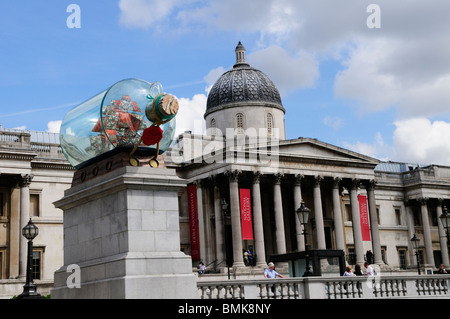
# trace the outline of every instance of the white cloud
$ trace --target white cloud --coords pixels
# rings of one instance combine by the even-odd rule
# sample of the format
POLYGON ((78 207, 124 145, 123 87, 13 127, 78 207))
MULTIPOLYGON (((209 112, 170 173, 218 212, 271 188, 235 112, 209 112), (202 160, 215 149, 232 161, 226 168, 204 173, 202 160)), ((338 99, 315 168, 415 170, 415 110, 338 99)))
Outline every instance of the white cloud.
POLYGON ((424 118, 416 118, 407 120, 397 121, 394 123, 396 127, 393 138, 393 148, 392 159, 397 161, 410 162, 422 164, 433 164, 450 165, 450 123, 442 121, 436 121, 432 122, 428 119, 424 118))
POLYGON ((131 28, 141 28, 146 29, 157 26, 160 23, 166 20, 173 11, 177 2, 178 1, 172 0, 119 0, 119 7, 121 11, 120 19, 119 21, 121 25, 131 28))
POLYGON ((335 131, 339 130, 344 124, 344 119, 339 117, 332 117, 328 116, 323 119, 323 124, 324 124, 329 127, 330 127, 335 131))
POLYGON ((372 144, 359 142, 359 141, 353 144, 344 141, 344 147, 345 147, 358 153, 382 160, 386 160, 385 156, 387 153, 388 147, 383 140, 380 132, 377 132, 374 138, 374 142, 372 144))
POLYGON ((47 128, 48 126, 47 132, 54 133, 59 133, 62 122, 61 120, 56 120, 58 121, 51 121, 47 123, 47 128))
POLYGON ((207 97, 205 94, 196 94, 192 99, 186 98, 178 98, 179 106, 179 111, 176 117, 176 129, 175 138, 182 133, 189 130, 196 134, 204 134, 206 131, 205 122, 204 124, 203 116, 206 109, 206 105, 207 97))
POLYGON ((206 89, 205 89, 207 94, 208 94, 212 87, 218 79, 226 70, 222 67, 217 67, 219 68, 212 69, 204 78, 205 81, 207 85, 206 89))
POLYGON ((261 70, 272 80, 279 90, 281 95, 284 95, 297 89, 305 88, 309 88, 314 86, 319 75, 318 63, 312 55, 305 52, 300 52, 294 55, 289 54, 286 50, 279 46, 271 46, 259 51, 253 52, 247 55, 248 62, 254 67, 261 70))

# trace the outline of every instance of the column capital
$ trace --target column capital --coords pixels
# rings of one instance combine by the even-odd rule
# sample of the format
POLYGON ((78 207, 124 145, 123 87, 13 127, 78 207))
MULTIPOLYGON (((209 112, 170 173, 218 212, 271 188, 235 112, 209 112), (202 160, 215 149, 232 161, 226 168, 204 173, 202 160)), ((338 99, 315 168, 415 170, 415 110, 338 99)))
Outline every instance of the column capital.
POLYGON ((369 190, 374 190, 377 183, 377 181, 373 179, 369 180, 368 179, 365 183, 365 185, 368 191, 369 190))
POLYGON ((263 175, 260 171, 256 171, 252 173, 252 180, 253 184, 259 184, 260 182, 260 180, 263 175))
POLYGON ((342 181, 342 178, 340 177, 334 177, 333 180, 333 188, 338 189, 339 189, 340 185, 342 181))
POLYGON ((197 188, 202 188, 204 185, 204 183, 202 179, 198 179, 200 180, 196 180, 192 182, 196 187, 197 188))
POLYGON ((233 182, 238 182, 239 178, 239 177, 242 173, 242 171, 240 170, 234 169, 236 170, 227 170, 225 173, 226 176, 228 176, 229 180, 233 182))
POLYGON ((430 198, 424 197, 419 197, 421 198, 417 198, 417 201, 422 205, 426 205, 429 199, 430 198))
POLYGON ((30 183, 31 185, 31 180, 32 180, 34 176, 31 174, 22 174, 19 179, 19 186, 22 187, 29 187, 30 183))
POLYGON ((318 187, 316 186, 320 186, 320 184, 323 180, 324 179, 323 176, 319 175, 313 177, 315 186, 318 187))
POLYGON ((281 183, 281 181, 284 176, 284 174, 280 173, 275 173, 274 176, 274 182, 276 185, 280 185, 281 183))
POLYGON ((351 179, 351 189, 357 189, 359 188, 361 184, 361 180, 356 178, 352 178, 354 179, 351 179))
POLYGON ((295 185, 301 185, 302 180, 304 179, 304 175, 302 174, 297 174, 295 175, 294 176, 294 181, 295 185))

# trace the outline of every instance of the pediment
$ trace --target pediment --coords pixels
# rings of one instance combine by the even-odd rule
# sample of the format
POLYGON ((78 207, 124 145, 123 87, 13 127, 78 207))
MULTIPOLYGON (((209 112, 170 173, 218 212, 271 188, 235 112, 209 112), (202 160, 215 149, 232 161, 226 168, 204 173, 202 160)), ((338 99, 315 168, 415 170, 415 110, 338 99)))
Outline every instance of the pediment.
POLYGON ((287 157, 316 158, 325 160, 340 161, 357 162, 377 165, 380 161, 378 159, 346 149, 342 148, 311 138, 298 138, 300 139, 282 141, 279 146, 279 152, 280 156, 287 157))

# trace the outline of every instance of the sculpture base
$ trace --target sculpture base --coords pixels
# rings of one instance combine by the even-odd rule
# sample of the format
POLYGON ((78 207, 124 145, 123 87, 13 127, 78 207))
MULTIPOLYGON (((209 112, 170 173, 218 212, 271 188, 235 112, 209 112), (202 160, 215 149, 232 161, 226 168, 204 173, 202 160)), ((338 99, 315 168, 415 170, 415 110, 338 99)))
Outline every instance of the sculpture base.
POLYGON ((63 199, 55 202, 55 206, 64 210, 64 265, 54 273, 55 285, 51 293, 52 299, 69 298, 112 298, 116 299, 131 298, 146 298, 193 299, 198 298, 196 278, 192 271, 191 258, 180 251, 179 215, 178 210, 178 189, 186 186, 185 182, 177 177, 173 169, 124 166, 76 185, 66 191, 63 199))

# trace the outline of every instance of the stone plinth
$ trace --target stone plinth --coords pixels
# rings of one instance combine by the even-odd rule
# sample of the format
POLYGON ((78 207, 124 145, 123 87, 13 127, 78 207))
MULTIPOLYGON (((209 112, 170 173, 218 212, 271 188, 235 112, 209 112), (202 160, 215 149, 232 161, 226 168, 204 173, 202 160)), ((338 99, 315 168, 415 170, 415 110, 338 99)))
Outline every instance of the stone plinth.
POLYGON ((65 192, 65 197, 53 204, 64 211, 64 265, 54 273, 55 285, 51 293, 52 299, 67 298, 161 298, 184 299, 197 298, 196 276, 192 273, 191 258, 180 251, 179 217, 178 208, 178 190, 187 184, 177 177, 174 170, 163 168, 137 167, 125 166, 75 186, 65 192))

